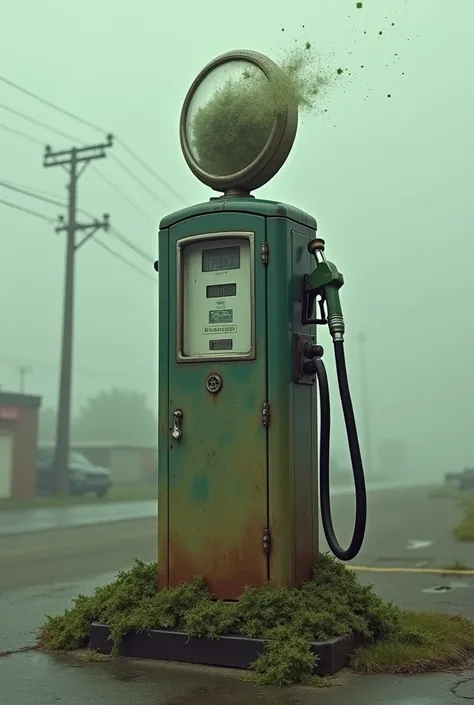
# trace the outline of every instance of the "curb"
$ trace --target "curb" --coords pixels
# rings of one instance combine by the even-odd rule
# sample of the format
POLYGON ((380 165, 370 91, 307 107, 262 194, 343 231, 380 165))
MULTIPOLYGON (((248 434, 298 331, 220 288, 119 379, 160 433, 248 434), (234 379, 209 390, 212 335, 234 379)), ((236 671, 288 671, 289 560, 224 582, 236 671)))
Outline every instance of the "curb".
MULTIPOLYGON (((133 631, 125 635, 119 648, 119 656, 143 659, 169 661, 227 668, 249 669, 251 663, 266 650, 264 640, 235 636, 223 636, 218 639, 191 637, 182 632, 174 630, 151 630, 141 633, 133 631)), ((332 675, 348 665, 349 655, 358 645, 357 639, 352 635, 348 637, 337 637, 311 643, 311 650, 318 658, 314 671, 319 676, 332 675)), ((89 632, 89 649, 107 655, 112 652, 112 643, 110 639, 110 628, 106 625, 92 622, 89 632)))

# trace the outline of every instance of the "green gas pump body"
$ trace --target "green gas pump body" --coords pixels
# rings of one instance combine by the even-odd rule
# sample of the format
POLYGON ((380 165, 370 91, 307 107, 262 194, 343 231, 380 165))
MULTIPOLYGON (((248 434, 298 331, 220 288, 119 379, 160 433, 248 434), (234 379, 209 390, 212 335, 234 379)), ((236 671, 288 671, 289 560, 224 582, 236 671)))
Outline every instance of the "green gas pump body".
POLYGON ((315 266, 307 245, 315 238, 317 224, 313 217, 295 207, 278 202, 235 196, 218 198, 170 214, 161 220, 159 236, 159 508, 159 587, 176 586, 202 574, 215 597, 226 600, 238 599, 246 586, 261 587, 268 581, 280 586, 297 587, 310 578, 318 557, 318 493, 315 376, 303 372, 304 346, 316 344, 316 326, 302 324, 302 307, 305 278, 315 266))

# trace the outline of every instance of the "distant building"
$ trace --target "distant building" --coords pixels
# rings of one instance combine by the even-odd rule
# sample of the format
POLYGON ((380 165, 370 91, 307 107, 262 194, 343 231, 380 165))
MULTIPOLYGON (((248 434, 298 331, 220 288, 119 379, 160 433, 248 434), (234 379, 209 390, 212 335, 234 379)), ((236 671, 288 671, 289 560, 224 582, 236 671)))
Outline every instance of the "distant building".
POLYGON ((0 499, 12 498, 21 499, 34 497, 36 493, 36 454, 38 427, 38 413, 41 403, 41 397, 0 391, 0 499))
MULTIPOLYGON (((157 465, 158 461, 157 447, 147 446, 131 443, 126 443, 114 441, 83 441, 70 443, 70 450, 83 453, 93 464, 111 469, 113 485, 140 484, 152 485, 157 484, 157 465)), ((54 447, 54 443, 40 443, 41 448, 54 447)))

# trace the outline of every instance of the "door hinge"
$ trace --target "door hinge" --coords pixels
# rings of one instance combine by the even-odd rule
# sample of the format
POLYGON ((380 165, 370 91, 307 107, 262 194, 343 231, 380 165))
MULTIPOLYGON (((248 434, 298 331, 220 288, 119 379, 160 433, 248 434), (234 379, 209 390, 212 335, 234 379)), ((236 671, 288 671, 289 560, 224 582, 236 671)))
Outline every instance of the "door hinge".
POLYGON ((263 426, 268 427, 270 424, 270 405, 267 401, 263 403, 262 410, 262 422, 263 426))
POLYGON ((263 264, 267 266, 269 259, 269 246, 267 241, 262 242, 261 251, 261 259, 263 264))
POLYGON ((264 554, 267 555, 270 553, 271 549, 271 537, 270 532, 268 528, 265 528, 263 532, 262 539, 262 549, 264 554))

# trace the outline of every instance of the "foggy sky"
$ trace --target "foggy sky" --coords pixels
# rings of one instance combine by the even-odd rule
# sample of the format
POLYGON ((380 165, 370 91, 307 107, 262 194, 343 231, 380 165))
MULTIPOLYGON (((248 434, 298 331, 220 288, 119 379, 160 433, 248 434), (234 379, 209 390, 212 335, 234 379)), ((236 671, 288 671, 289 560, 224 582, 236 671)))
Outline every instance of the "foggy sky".
MULTIPOLYGON (((230 7, 216 1, 84 0, 80 3, 16 1, 3 3, 0 49, 1 75, 119 136, 182 194, 182 204, 117 146, 111 151, 158 194, 156 200, 124 173, 110 157, 94 165, 148 215, 144 218, 89 168, 80 179, 78 205, 99 216, 109 211, 112 224, 151 256, 147 265, 107 233, 96 235, 152 276, 157 247, 156 227, 163 214, 213 195, 189 173, 180 152, 177 129, 182 99, 198 71, 218 53, 239 48, 256 49, 278 60, 285 48, 310 40, 331 66, 347 68, 353 75, 337 84, 325 101, 328 113, 302 120, 292 154, 279 175, 256 195, 291 202, 315 215, 330 258, 346 276, 342 297, 347 327, 347 354, 356 410, 361 406, 356 334, 366 334, 373 442, 392 435, 405 441, 421 474, 449 471, 474 461, 471 401, 473 390, 471 306, 473 286, 468 263, 473 254, 474 101, 471 88, 474 65, 471 32, 474 16, 473 0, 447 2, 367 0, 359 11, 352 0, 239 3, 230 7)), ((77 408, 91 394, 114 385, 139 389, 155 404, 157 360, 156 328, 157 286, 89 242, 77 257, 73 407, 77 408)), ((55 235, 52 225, 0 205, 0 383, 4 389, 18 389, 18 364, 32 361, 26 391, 43 395, 46 406, 56 404, 64 269, 64 235, 55 235)), ((0 178, 65 196, 66 173, 59 168, 42 168, 43 147, 1 130, 0 178)), ((0 102, 85 141, 101 141, 104 136, 0 83, 0 102)), ((0 121, 60 149, 72 146, 69 141, 2 110, 0 121)), ((0 188, 0 197, 56 218, 61 209, 0 188)), ((332 364, 326 330, 321 332, 329 368, 332 364)), ((339 426, 336 443, 343 443, 339 426)))

